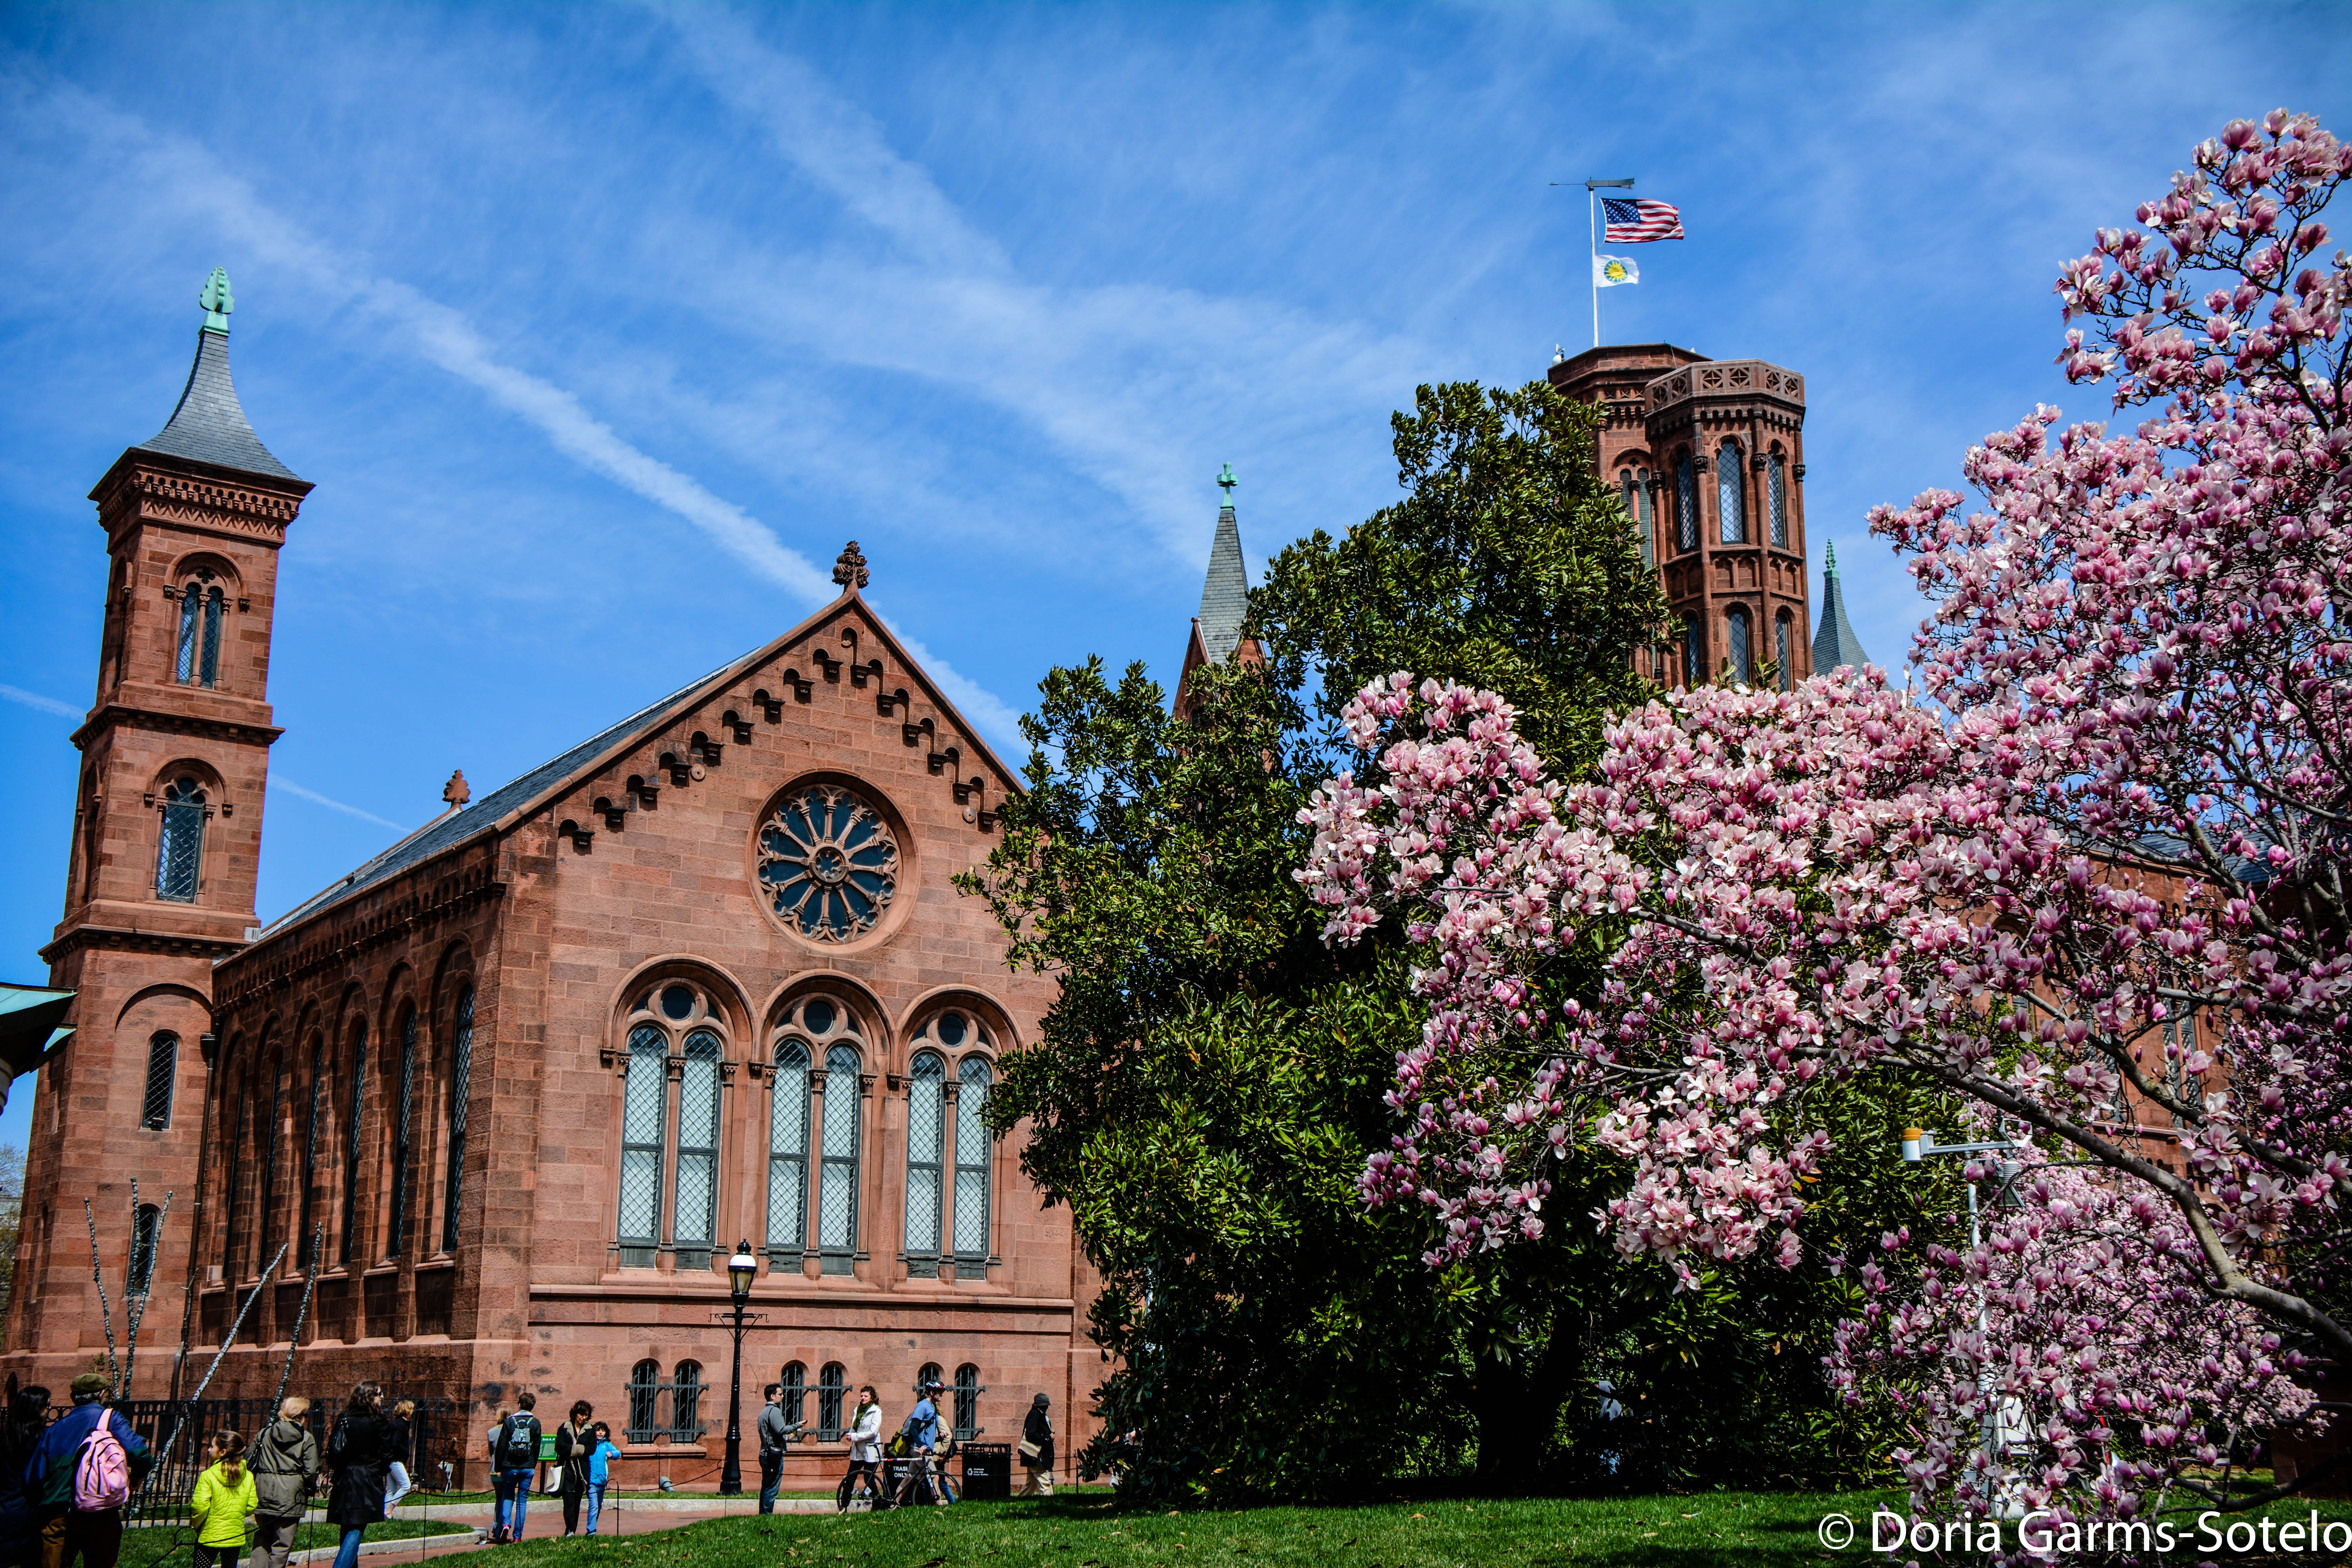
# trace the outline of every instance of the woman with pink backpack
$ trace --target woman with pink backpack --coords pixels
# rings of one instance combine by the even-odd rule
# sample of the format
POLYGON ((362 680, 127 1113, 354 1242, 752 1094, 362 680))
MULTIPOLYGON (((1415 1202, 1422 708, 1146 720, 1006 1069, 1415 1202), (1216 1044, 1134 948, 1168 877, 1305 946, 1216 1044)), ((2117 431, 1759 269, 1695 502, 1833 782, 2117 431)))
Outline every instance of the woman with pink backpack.
POLYGON ((36 1447, 26 1470, 26 1497, 41 1520, 41 1545, 47 1568, 66 1568, 78 1560, 88 1568, 116 1568, 121 1544, 124 1508, 152 1459, 147 1445, 107 1403, 111 1385, 104 1375, 87 1372, 75 1377, 69 1388, 74 1407, 52 1424, 36 1447))

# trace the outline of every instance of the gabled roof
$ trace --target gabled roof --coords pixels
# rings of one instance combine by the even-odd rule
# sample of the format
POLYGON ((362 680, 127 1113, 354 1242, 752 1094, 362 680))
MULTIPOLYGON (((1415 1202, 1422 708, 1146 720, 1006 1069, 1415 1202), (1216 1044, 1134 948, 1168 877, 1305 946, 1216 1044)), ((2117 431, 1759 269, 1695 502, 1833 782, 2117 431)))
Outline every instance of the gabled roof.
POLYGON ((226 331, 207 326, 200 329, 196 353, 184 394, 163 431, 131 449, 182 458, 218 467, 299 482, 299 479, 261 444, 243 410, 230 374, 226 331))
POLYGON ((1843 601, 1842 585, 1835 562, 1833 543, 1825 547, 1824 591, 1811 650, 1812 670, 1817 674, 1825 674, 1840 667, 1850 666, 1859 668, 1870 663, 1848 618, 1843 601))
POLYGON ((925 700, 952 724, 970 753, 993 772, 1008 793, 1024 788, 1019 774, 1004 765, 975 728, 969 724, 853 588, 771 642, 639 710, 474 802, 438 816, 271 923, 261 939, 266 941, 360 892, 471 841, 507 829, 635 748, 665 726, 790 647, 852 603, 864 609, 870 630, 920 688, 925 700))

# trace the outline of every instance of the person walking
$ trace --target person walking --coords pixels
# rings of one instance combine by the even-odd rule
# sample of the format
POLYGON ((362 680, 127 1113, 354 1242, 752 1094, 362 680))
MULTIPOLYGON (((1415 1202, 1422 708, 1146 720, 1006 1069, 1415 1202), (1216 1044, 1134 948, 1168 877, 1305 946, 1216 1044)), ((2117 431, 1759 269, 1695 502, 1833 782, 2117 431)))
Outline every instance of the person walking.
POLYGON ((198 1531, 192 1568, 233 1568, 243 1555, 247 1539, 246 1520, 259 1507, 255 1478, 243 1461, 244 1440, 240 1433, 227 1428, 214 1435, 208 1446, 212 1462, 199 1476, 188 1504, 191 1521, 198 1531))
POLYGON ((255 1547, 247 1568, 286 1568, 308 1499, 316 1491, 321 1466, 319 1444, 304 1420, 310 1402, 298 1395, 281 1400, 276 1417, 264 1426, 246 1452, 246 1465, 257 1491, 255 1547))
POLYGON ((77 1374, 68 1388, 74 1407, 47 1427, 25 1468, 26 1500, 38 1518, 42 1568, 62 1568, 78 1560, 87 1568, 115 1568, 121 1553, 124 1507, 153 1459, 148 1446, 124 1420, 108 1407, 109 1380, 101 1373, 77 1374))
POLYGON ((394 1458, 393 1425, 383 1415, 383 1389, 375 1382, 364 1381, 354 1386, 331 1434, 322 1461, 331 1479, 331 1493, 326 1517, 342 1531, 333 1568, 354 1568, 367 1527, 383 1520, 389 1468, 394 1458))
POLYGON ((516 1409, 504 1416, 491 1433, 490 1456, 497 1484, 498 1508, 493 1544, 517 1542, 522 1539, 528 1503, 540 1458, 541 1428, 534 1414, 535 1394, 526 1388, 516 1394, 516 1409))
POLYGON ((764 1389, 764 1404, 757 1422, 761 1483, 759 1502, 759 1513, 772 1513, 788 1447, 804 1426, 804 1422, 789 1419, 783 1409, 783 1392, 782 1384, 771 1383, 764 1389))
POLYGON ((589 1450, 585 1534, 593 1537, 598 1533, 598 1524, 610 1476, 609 1462, 621 1457, 621 1450, 611 1442, 609 1428, 605 1424, 597 1423, 593 1429, 589 1450))
POLYGON ((388 1422, 390 1460, 388 1464, 384 1517, 389 1520, 399 1502, 411 1489, 411 1477, 404 1460, 413 1453, 413 1420, 416 1405, 413 1399, 403 1399, 394 1404, 388 1422))
POLYGON ((917 1494, 918 1484, 936 1506, 947 1506, 948 1499, 937 1483, 935 1451, 940 1427, 934 1395, 944 1391, 944 1384, 933 1378, 918 1385, 919 1401, 901 1427, 914 1450, 894 1499, 894 1504, 902 1506, 917 1494))
POLYGON ((21 1386, 8 1400, 5 1415, 0 1415, 0 1568, 37 1568, 38 1521, 25 1490, 26 1468, 47 1426, 47 1408, 51 1395, 48 1387, 21 1386))
POLYGON ((1025 1417, 1022 1439, 1018 1446, 1018 1455, 1025 1471, 1025 1483, 1021 1497, 1054 1496, 1055 1441, 1049 1415, 1050 1400, 1048 1394, 1037 1393, 1025 1417))
POLYGON ((555 1437, 555 1458, 559 1471, 559 1489, 562 1505, 565 1538, 578 1533, 582 1504, 589 1483, 589 1457, 595 1442, 590 1424, 593 1407, 586 1401, 576 1401, 566 1422, 559 1426, 555 1437))
POLYGON ((846 1434, 849 1445, 848 1468, 838 1487, 837 1504, 840 1511, 848 1511, 861 1480, 871 1507, 887 1506, 877 1470, 882 1458, 882 1414, 876 1389, 871 1384, 861 1387, 852 1423, 846 1434))

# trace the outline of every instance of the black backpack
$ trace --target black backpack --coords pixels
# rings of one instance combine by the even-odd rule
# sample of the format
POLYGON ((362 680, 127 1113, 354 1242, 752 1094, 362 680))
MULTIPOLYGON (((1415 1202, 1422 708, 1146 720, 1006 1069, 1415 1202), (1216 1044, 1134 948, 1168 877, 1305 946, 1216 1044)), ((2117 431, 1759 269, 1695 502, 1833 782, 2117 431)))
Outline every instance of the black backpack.
POLYGON ((539 1461, 541 1449, 541 1432, 536 1415, 520 1412, 509 1415, 502 1424, 499 1451, 499 1462, 504 1468, 516 1469, 535 1467, 539 1461))

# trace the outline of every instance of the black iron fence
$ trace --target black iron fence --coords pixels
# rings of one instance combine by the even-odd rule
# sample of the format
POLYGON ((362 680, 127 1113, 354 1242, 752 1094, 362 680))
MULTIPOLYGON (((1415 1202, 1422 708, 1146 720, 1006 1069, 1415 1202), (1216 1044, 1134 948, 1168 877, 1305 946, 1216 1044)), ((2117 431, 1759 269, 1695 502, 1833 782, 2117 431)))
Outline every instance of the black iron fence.
MULTIPOLYGON (((114 1408, 162 1460, 166 1443, 173 1445, 168 1460, 152 1471, 126 1515, 126 1523, 183 1523, 196 1479, 210 1462, 208 1448, 214 1434, 232 1429, 248 1444, 272 1416, 273 1402, 264 1398, 201 1401, 137 1400, 121 1402, 114 1408)), ((403 1458, 413 1488, 421 1490, 442 1490, 461 1475, 465 1447, 462 1410, 449 1398, 419 1399, 410 1423, 410 1447, 403 1458)), ((341 1409, 340 1401, 331 1407, 314 1404, 303 1420, 324 1450, 331 1426, 341 1409)))

